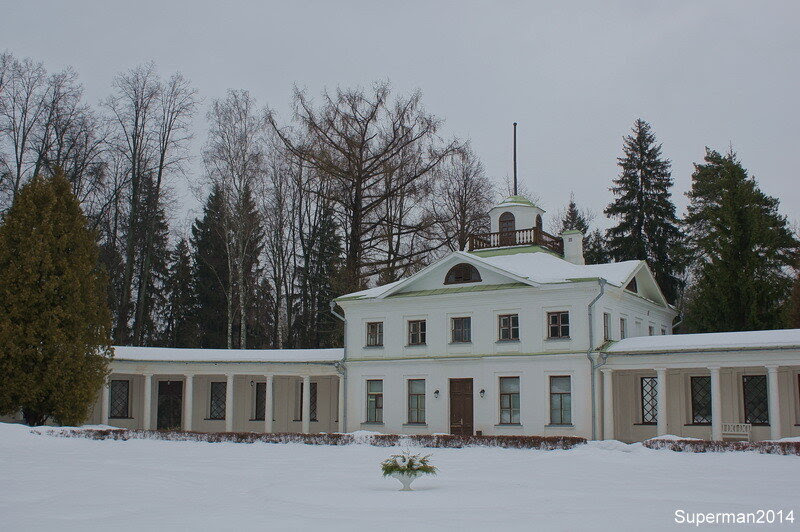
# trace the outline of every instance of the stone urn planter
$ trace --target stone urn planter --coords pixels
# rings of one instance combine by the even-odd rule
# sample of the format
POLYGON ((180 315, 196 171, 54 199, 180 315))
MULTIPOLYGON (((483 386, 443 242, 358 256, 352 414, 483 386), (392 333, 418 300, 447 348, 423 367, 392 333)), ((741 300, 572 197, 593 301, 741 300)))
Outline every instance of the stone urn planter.
POLYGON ((412 491, 411 484, 415 479, 424 474, 436 474, 436 469, 430 462, 430 455, 423 456, 418 454, 411 454, 409 450, 402 453, 393 455, 381 462, 381 468, 384 476, 395 478, 403 485, 401 491, 412 491))
POLYGON ((414 480, 420 476, 420 474, 415 472, 393 472, 390 476, 398 480, 402 485, 402 489, 399 491, 413 491, 411 485, 414 480))

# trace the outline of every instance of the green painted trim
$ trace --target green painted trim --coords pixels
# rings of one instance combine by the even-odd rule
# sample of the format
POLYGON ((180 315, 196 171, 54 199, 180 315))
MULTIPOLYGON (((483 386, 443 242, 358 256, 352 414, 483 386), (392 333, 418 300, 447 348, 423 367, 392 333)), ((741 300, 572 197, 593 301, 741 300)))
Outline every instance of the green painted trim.
POLYGON ((532 246, 519 246, 488 249, 471 251, 467 252, 479 257, 488 257, 512 255, 523 253, 531 253, 542 252, 550 254, 558 258, 562 258, 560 255, 548 249, 541 246, 534 245, 532 246))
POLYGON ((452 287, 406 292, 390 295, 386 299, 405 297, 414 297, 456 293, 490 291, 498 290, 519 288, 531 286, 525 283, 515 282, 515 283, 484 285, 477 285, 458 287, 452 287))
POLYGON ((554 355, 564 355, 571 354, 585 356, 585 352, 579 351, 554 351, 550 352, 528 353, 506 353, 484 354, 458 354, 436 355, 410 356, 371 358, 346 358, 345 362, 371 362, 386 361, 419 360, 438 360, 455 359, 472 358, 476 359, 483 358, 510 357, 530 357, 554 355))
POLYGON ((574 234, 583 234, 581 231, 577 230, 568 230, 561 233, 561 234, 565 235, 574 234))

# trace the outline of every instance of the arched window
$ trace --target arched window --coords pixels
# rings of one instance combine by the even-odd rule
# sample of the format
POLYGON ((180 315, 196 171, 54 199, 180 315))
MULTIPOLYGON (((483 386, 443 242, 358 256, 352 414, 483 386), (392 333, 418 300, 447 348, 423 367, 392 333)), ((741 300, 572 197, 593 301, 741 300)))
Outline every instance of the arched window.
POLYGON ((499 219, 499 232, 511 232, 515 231, 515 219, 514 215, 510 212, 504 212, 499 219))
POLYGON ((468 263, 461 263, 452 267, 447 273, 444 284, 455 284, 479 282, 482 280, 477 269, 472 265, 468 263))

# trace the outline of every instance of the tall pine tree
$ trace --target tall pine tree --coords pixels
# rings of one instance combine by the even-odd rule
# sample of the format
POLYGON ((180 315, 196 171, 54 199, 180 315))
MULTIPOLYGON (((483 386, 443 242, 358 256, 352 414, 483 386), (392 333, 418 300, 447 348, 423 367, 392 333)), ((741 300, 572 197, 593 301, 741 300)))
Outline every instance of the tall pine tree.
POLYGON ((99 269, 99 250, 69 182, 59 170, 49 179, 37 176, 20 190, 0 227, 0 364, 0 414, 11 414, 22 410, 26 423, 38 426, 50 418, 61 424, 77 425, 84 421, 101 388, 111 356, 110 339, 111 321, 106 299, 106 277, 99 269))
POLYGON ((171 262, 165 282, 165 298, 166 306, 164 314, 165 327, 162 344, 169 347, 199 347, 199 330, 196 319, 197 311, 197 301, 193 279, 192 261, 189 245, 185 238, 181 238, 171 254, 171 262))
POLYGON ((783 307, 789 296, 792 279, 787 272, 794 263, 798 243, 789 228, 785 217, 778 213, 779 200, 764 194, 742 166, 733 151, 723 155, 708 149, 703 163, 695 165, 689 197, 690 203, 686 220, 694 262, 693 272, 694 284, 686 293, 685 326, 691 332, 705 332, 773 329, 785 326, 783 307))
POLYGON ((647 261, 667 299, 671 302, 676 301, 681 284, 679 278, 682 268, 680 263, 682 239, 678 227, 679 223, 670 190, 673 184, 670 161, 662 157, 662 145, 658 144, 649 124, 638 118, 632 129, 632 133, 624 138, 623 157, 618 158, 621 173, 613 182, 611 190, 616 198, 605 210, 605 214, 619 220, 617 225, 607 231, 607 243, 610 257, 617 261, 637 259, 647 261))
POLYGON ((196 322, 199 328, 199 345, 204 348, 225 348, 227 344, 227 297, 232 288, 229 283, 229 263, 226 251, 223 218, 227 215, 225 203, 219 188, 214 186, 205 204, 202 218, 197 219, 192 228, 192 244, 194 251, 194 279, 197 302, 196 322))

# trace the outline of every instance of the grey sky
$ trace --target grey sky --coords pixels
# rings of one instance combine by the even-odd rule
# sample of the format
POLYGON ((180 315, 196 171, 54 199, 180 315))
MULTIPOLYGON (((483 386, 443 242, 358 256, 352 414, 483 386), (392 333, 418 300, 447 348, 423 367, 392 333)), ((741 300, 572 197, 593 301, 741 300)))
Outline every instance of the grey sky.
MULTIPOLYGON (((624 136, 638 116, 650 122, 673 166, 675 200, 683 211, 693 163, 702 159, 705 145, 725 151, 731 142, 746 167, 757 177, 764 191, 781 199, 781 210, 793 221, 800 221, 800 184, 795 156, 800 144, 798 94, 800 83, 800 2, 570 2, 415 2, 213 2, 91 1, 52 2, 1 0, 0 48, 44 62, 50 72, 71 64, 79 73, 91 104, 108 95, 113 74, 152 59, 164 75, 180 69, 193 82, 204 100, 196 125, 194 173, 200 172, 199 153, 206 134, 203 116, 207 105, 230 88, 244 88, 288 118, 291 89, 294 82, 316 95, 326 86, 368 84, 377 79, 390 79, 398 92, 421 88, 426 108, 446 121, 446 134, 470 139, 491 177, 499 182, 511 173, 511 122, 519 121, 519 166, 521 179, 551 214, 564 206, 573 190, 579 204, 595 211, 603 227, 602 210, 611 199, 609 182, 617 173, 616 161, 624 136)), ((182 184, 176 185, 188 214, 175 215, 179 229, 198 204, 182 184)))

